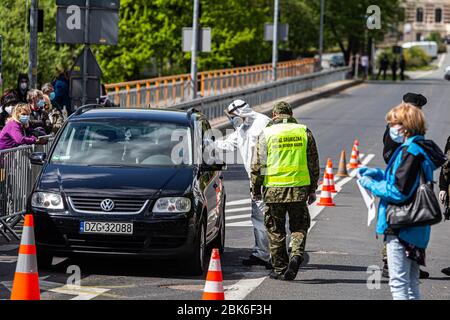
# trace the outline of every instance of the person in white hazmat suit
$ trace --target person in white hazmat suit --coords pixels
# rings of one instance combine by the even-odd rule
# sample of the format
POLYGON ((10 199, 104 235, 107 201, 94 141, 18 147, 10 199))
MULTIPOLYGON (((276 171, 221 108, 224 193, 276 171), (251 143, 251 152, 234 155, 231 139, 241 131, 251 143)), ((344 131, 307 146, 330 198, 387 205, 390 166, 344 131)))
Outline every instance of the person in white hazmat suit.
MULTIPOLYGON (((251 158, 259 135, 271 120, 270 118, 260 113, 253 111, 249 104, 242 100, 235 100, 226 108, 225 112, 233 125, 235 131, 225 139, 213 142, 216 149, 228 152, 232 152, 239 150, 246 170, 249 178, 251 170, 251 158)), ((251 218, 254 230, 255 244, 253 248, 252 253, 248 259, 243 260, 243 265, 262 265, 269 269, 271 268, 268 238, 266 228, 264 224, 264 205, 263 201, 256 201, 252 198, 252 211, 251 218)))

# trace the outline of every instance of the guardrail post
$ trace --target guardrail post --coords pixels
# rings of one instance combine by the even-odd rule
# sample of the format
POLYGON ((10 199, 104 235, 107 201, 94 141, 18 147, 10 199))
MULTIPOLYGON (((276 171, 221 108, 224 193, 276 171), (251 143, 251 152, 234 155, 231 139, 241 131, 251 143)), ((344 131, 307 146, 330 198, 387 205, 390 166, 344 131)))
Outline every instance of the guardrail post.
POLYGON ((120 89, 117 85, 115 88, 115 95, 116 93, 115 97, 114 102, 116 105, 120 105, 120 89))
POLYGON ((141 86, 138 82, 136 85, 137 94, 136 95, 136 107, 141 107, 141 96, 140 89, 141 91, 141 86))
POLYGON ((205 95, 205 73, 201 73, 201 80, 200 84, 201 92, 201 96, 204 97, 205 95))
POLYGON ((155 84, 155 106, 158 107, 159 107, 159 81, 156 81, 155 84))
POLYGON ((146 107, 152 106, 151 105, 150 88, 150 83, 148 82, 146 82, 146 104, 145 102, 146 107))
POLYGON ((126 107, 129 108, 130 106, 130 85, 126 85, 126 107))
POLYGON ((176 90, 176 82, 177 84, 176 78, 173 78, 172 81, 172 104, 176 104, 177 97, 176 90))

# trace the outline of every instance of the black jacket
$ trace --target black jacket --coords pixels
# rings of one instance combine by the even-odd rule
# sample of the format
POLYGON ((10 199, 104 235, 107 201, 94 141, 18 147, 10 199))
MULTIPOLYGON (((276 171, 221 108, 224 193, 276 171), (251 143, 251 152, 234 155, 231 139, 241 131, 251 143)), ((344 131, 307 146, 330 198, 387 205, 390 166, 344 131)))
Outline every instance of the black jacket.
MULTIPOLYGON (((441 191, 447 191, 448 193, 450 182, 450 159, 447 159, 446 163, 443 166, 440 175, 439 183, 439 187, 441 191)), ((450 154, 450 137, 449 137, 445 148, 445 152, 447 156, 447 158, 450 154)))

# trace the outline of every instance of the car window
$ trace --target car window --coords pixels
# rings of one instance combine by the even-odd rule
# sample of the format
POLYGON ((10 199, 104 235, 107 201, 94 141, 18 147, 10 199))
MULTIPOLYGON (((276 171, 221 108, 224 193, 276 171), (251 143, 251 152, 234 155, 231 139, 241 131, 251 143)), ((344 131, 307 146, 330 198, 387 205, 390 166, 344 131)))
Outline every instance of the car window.
POLYGON ((94 165, 149 166, 192 165, 191 139, 189 127, 170 123, 122 120, 104 121, 98 121, 82 122, 76 121, 69 123, 64 130, 51 157, 51 163, 60 164, 87 165, 94 165))

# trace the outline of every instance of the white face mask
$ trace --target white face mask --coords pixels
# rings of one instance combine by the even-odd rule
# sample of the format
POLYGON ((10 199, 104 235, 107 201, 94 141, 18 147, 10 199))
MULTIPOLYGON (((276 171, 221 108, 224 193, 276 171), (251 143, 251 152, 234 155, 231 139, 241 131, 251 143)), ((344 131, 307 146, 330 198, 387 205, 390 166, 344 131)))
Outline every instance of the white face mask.
POLYGON ((390 136, 393 141, 397 143, 403 143, 405 137, 403 132, 401 132, 402 127, 398 125, 395 126, 390 128, 390 136))
POLYGON ((23 90, 26 90, 28 88, 28 84, 25 82, 20 84, 20 88, 23 90))
POLYGON ((231 119, 231 122, 234 128, 236 129, 242 125, 243 123, 243 119, 237 116, 236 116, 231 119))

